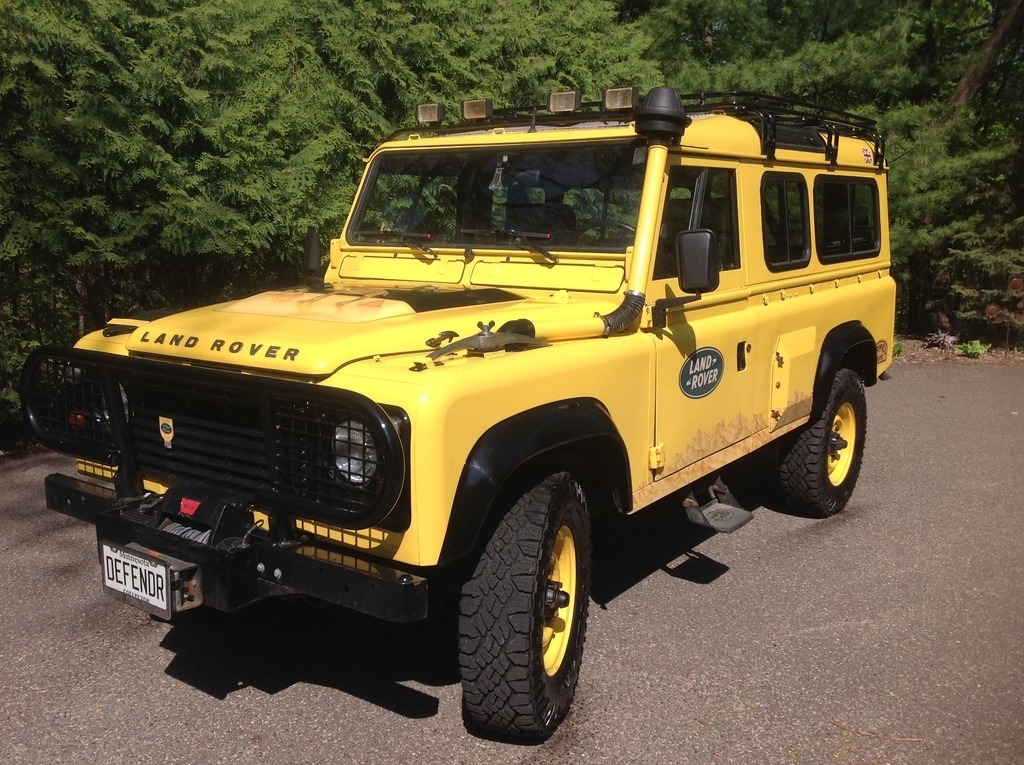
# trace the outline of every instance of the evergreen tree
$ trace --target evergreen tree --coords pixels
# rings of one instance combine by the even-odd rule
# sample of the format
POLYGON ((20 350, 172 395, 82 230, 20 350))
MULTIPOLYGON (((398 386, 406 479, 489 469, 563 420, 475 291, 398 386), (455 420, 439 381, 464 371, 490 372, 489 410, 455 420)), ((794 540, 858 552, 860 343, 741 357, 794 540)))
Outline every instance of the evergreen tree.
POLYGON ((0 422, 14 414, 15 382, 29 347, 46 342, 68 342, 112 317, 154 307, 187 307, 297 280, 303 232, 313 222, 331 236, 340 229, 367 153, 396 126, 410 124, 416 102, 440 98, 454 105, 466 97, 490 96, 499 104, 543 103, 548 90, 579 88, 595 99, 602 87, 630 82, 649 88, 661 79, 656 66, 642 57, 649 43, 636 24, 620 24, 612 2, 509 0, 497 5, 481 0, 269 0, 258 5, 242 0, 0 0, 0 422))
MULTIPOLYGON (((1021 250, 1012 232, 1021 230, 1024 204, 1022 197, 1021 123, 1014 107, 1022 97, 1020 60, 1024 49, 1024 1, 932 0, 917 3, 865 2, 743 2, 736 0, 664 0, 641 19, 654 41, 651 52, 672 84, 685 92, 709 90, 753 90, 801 99, 876 117, 886 135, 891 166, 890 195, 894 273, 899 285, 898 329, 920 333, 938 327, 976 335, 987 331, 987 305, 1013 297, 1006 292, 1009 276, 1021 273, 1021 250)), ((622 3, 626 12, 644 3, 622 3)))

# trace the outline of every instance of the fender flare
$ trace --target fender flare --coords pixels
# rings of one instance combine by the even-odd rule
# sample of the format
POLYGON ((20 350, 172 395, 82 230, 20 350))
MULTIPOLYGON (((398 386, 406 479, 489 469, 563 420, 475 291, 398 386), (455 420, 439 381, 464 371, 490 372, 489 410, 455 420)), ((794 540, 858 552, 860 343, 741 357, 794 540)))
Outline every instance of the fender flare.
MULTIPOLYGON (((606 407, 595 398, 578 398, 549 403, 517 414, 492 426, 481 436, 468 455, 459 481, 438 563, 450 563, 473 551, 493 509, 494 501, 514 474, 529 463, 548 453, 560 451, 577 449, 581 458, 594 445, 597 451, 587 455, 597 459, 587 460, 569 458, 567 467, 600 476, 625 503, 631 498, 628 455, 625 445, 606 407)), ((587 476, 576 476, 579 480, 586 481, 587 476)))
POLYGON ((822 345, 815 379, 812 418, 817 417, 825 408, 834 377, 844 367, 852 369, 861 377, 865 386, 874 385, 877 381, 877 373, 875 341, 869 330, 859 321, 854 320, 838 325, 828 332, 822 345))

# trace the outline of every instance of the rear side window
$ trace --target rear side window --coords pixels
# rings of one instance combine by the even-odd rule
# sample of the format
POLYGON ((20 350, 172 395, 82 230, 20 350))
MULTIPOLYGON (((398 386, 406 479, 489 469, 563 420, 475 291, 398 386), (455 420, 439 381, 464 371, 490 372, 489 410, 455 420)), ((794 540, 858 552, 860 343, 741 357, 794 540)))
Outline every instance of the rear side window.
POLYGON ((777 271, 805 266, 810 260, 809 234, 809 222, 806 184, 802 176, 795 174, 770 173, 763 176, 761 189, 763 242, 766 262, 770 270, 777 271))
POLYGON ((819 259, 823 262, 828 262, 873 257, 879 253, 880 234, 878 196, 877 186, 873 181, 849 178, 818 177, 814 185, 814 203, 815 241, 819 259))

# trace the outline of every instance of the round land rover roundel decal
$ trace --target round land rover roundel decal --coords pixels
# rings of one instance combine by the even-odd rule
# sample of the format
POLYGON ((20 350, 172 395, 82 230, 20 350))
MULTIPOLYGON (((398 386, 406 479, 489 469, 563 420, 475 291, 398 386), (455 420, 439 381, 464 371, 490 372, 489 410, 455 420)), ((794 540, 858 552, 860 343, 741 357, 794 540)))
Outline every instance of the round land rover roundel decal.
POLYGON ((723 356, 716 348, 705 347, 696 350, 685 362, 680 372, 679 381, 680 388, 683 394, 690 398, 702 398, 713 392, 720 382, 724 373, 725 366, 723 356))

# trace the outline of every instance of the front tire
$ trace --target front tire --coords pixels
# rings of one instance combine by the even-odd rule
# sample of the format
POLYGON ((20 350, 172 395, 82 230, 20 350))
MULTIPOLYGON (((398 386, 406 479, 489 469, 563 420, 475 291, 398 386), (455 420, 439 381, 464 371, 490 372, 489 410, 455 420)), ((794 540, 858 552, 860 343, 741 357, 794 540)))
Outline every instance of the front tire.
POLYGON ((857 374, 849 369, 841 369, 834 378, 827 403, 819 419, 801 431, 783 452, 779 470, 781 488, 788 506, 795 512, 812 517, 827 517, 842 511, 851 496, 861 467, 866 431, 866 403, 863 383, 857 374))
POLYGON ((547 738, 567 714, 576 689, 582 657, 588 611, 591 561, 590 524, 582 488, 569 474, 561 473, 548 477, 520 497, 500 521, 481 556, 476 569, 463 588, 460 607, 459 648, 464 708, 469 719, 480 728, 501 734, 537 738, 547 738))

